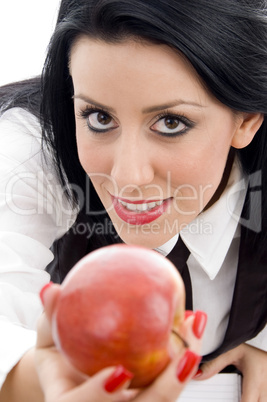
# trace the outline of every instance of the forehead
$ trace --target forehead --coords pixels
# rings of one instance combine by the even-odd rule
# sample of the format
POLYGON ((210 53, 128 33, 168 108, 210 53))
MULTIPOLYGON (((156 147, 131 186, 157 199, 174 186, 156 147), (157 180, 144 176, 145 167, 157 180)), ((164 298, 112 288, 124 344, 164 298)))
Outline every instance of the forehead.
MULTIPOLYGON (((151 92, 151 103, 155 103, 152 98, 156 96, 159 97, 166 93, 168 98, 177 96, 180 93, 191 101, 195 101, 199 102, 200 98, 205 104, 205 97, 209 97, 210 95, 202 83, 200 78, 188 60, 179 52, 166 45, 154 44, 147 41, 135 40, 127 40, 116 43, 108 43, 103 41, 90 38, 86 36, 81 36, 74 44, 70 53, 70 61, 69 65, 74 84, 75 90, 84 92, 97 93, 101 96, 108 98, 111 91, 123 94, 127 91, 128 95, 135 93, 143 93, 145 89, 151 92)), ((147 101, 150 102, 149 95, 147 93, 147 101)))
MULTIPOLYGON (((82 60, 87 61, 88 67, 99 62, 102 64, 103 69, 105 68, 110 71, 114 65, 118 62, 121 64, 132 64, 136 70, 146 67, 151 71, 153 71, 157 68, 162 68, 166 70, 167 66, 174 69, 175 72, 181 71, 181 69, 186 69, 188 74, 197 79, 197 74, 188 60, 179 52, 164 44, 155 44, 145 40, 137 39, 139 40, 132 39, 109 43, 102 40, 93 39, 86 36, 80 36, 74 43, 70 52, 70 71, 72 72, 76 64, 80 65, 82 60), (112 64, 106 65, 104 61, 112 61, 112 64)), ((145 69, 142 71, 145 73, 145 69)))

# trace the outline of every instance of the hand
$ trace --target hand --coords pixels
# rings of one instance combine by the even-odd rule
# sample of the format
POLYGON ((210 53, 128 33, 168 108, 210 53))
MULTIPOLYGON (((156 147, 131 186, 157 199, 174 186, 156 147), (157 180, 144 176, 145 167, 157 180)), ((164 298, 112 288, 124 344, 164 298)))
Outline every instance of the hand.
POLYGON ((203 380, 211 377, 215 374, 219 372, 228 365, 233 365, 243 374, 242 391, 242 397, 241 402, 263 402, 267 401, 267 353, 261 350, 246 344, 242 344, 237 347, 223 354, 211 361, 202 365, 201 368, 202 373, 197 376, 196 380, 203 380))
POLYGON ((190 350, 183 348, 151 386, 143 390, 138 390, 128 389, 130 382, 130 378, 122 367, 110 367, 102 370, 90 378, 79 372, 66 361, 65 357, 58 352, 53 342, 51 334, 51 319, 53 308, 56 302, 60 289, 59 285, 53 285, 46 289, 43 298, 45 312, 39 321, 37 345, 35 354, 37 370, 41 386, 43 390, 46 402, 72 402, 76 400, 80 402, 92 401, 97 402, 121 402, 125 401, 146 402, 153 400, 156 402, 166 401, 175 402, 185 385, 193 376, 197 370, 200 359, 197 353, 200 351, 202 334, 205 326, 205 319, 200 320, 206 315, 199 312, 196 315, 192 314, 186 318, 181 329, 181 336, 187 341, 190 346, 190 350), (118 386, 114 389, 114 383, 118 386))

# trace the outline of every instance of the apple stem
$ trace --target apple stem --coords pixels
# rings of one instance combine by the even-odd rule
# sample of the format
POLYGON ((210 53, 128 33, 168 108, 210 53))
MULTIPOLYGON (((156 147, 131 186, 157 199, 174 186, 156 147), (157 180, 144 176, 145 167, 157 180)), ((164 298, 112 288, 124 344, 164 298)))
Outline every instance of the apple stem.
POLYGON ((172 333, 181 340, 185 348, 189 348, 189 344, 186 342, 176 330, 172 328, 172 333))

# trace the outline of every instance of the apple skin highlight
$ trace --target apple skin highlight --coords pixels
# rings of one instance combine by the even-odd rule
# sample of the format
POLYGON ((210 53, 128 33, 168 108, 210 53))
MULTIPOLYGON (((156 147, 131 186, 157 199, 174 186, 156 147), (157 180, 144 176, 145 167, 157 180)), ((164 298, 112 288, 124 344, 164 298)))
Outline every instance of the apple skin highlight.
MULTIPOLYGON (((106 367, 121 365, 134 374, 130 387, 137 388, 147 386, 160 374, 172 358, 174 337, 172 333, 173 327, 178 333, 180 325, 184 318, 185 294, 183 282, 178 272, 171 262, 156 252, 137 246, 130 246, 121 244, 102 248, 89 254, 77 263, 64 280, 53 314, 52 325, 53 338, 57 347, 77 369, 90 376, 106 367)), ((182 343, 179 339, 175 339, 175 348, 182 347, 182 343)))

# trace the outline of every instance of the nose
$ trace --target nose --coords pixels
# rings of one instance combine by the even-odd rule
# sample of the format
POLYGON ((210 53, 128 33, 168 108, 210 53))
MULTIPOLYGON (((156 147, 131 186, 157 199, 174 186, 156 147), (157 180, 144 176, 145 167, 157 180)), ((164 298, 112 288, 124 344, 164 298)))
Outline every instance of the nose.
POLYGON ((111 175, 119 188, 127 188, 127 191, 133 191, 138 188, 148 184, 152 182, 154 177, 154 171, 149 150, 149 144, 146 144, 146 140, 141 143, 135 136, 125 136, 121 135, 114 150, 113 159, 113 164, 111 172, 111 175))

